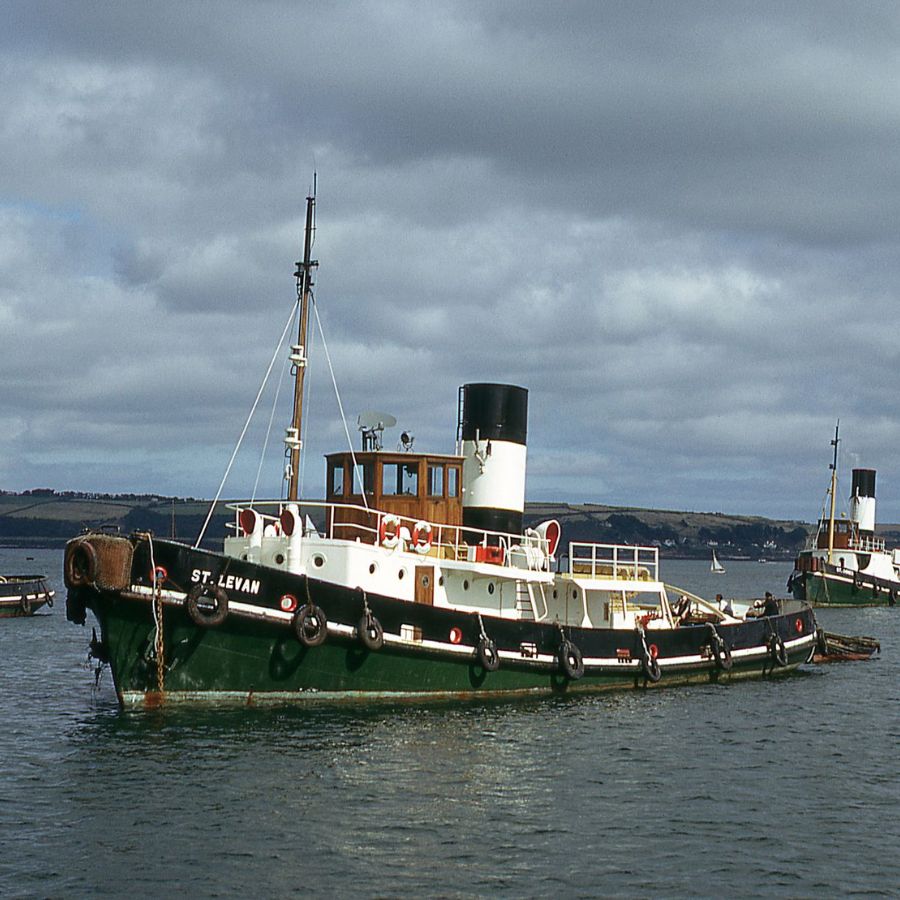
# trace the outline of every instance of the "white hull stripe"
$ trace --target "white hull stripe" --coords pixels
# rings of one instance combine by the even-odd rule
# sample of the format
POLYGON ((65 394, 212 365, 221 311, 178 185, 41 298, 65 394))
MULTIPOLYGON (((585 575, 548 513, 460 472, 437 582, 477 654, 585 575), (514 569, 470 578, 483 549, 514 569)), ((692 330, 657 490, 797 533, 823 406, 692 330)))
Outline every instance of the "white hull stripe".
MULTIPOLYGON (((473 657, 476 650, 475 646, 428 640, 416 640, 385 633, 384 642, 387 646, 410 649, 424 649, 460 657, 473 657)), ((266 609, 250 604, 229 600, 229 610, 259 620, 267 620, 284 624, 291 624, 294 613, 271 609, 266 609)), ((497 650, 500 660, 543 668, 549 666, 555 667, 559 664, 556 655, 547 654, 525 655, 515 651, 497 650)), ((625 660, 616 657, 583 657, 585 669, 631 669, 640 670, 642 663, 638 657, 625 660)), ((661 669, 698 665, 708 666, 714 658, 697 654, 689 656, 671 657, 657 660, 661 669)), ((764 658, 770 654, 766 648, 752 647, 732 650, 732 659, 749 661, 755 658, 764 658)), ((355 627, 328 621, 327 626, 328 634, 346 638, 354 638, 358 635, 355 627)), ((814 634, 808 634, 784 642, 787 651, 805 646, 813 646, 814 634)), ((161 594, 163 601, 170 605, 183 606, 186 594, 163 590, 161 594)), ((131 592, 151 600, 153 592, 149 587, 134 585, 131 592)), ((622 636, 632 636, 630 631, 622 630, 622 636)))

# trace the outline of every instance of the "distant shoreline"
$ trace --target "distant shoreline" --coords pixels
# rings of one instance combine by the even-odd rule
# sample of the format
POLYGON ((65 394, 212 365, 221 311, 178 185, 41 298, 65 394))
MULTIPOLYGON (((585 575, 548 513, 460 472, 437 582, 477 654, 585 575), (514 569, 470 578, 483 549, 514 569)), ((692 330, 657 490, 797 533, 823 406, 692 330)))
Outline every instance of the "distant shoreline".
MULTIPOLYGON (((657 547, 663 559, 709 559, 714 550, 721 561, 742 560, 790 561, 806 546, 816 527, 806 522, 709 512, 656 509, 596 504, 525 502, 524 525, 529 528, 549 519, 559 520, 565 542, 593 542, 657 547)), ((60 549, 85 529, 103 529, 125 534, 148 530, 162 539, 176 534, 176 539, 193 541, 203 527, 212 501, 144 494, 104 494, 57 491, 45 488, 21 493, 0 492, 0 547, 60 549)), ((233 513, 225 508, 235 500, 219 501, 207 529, 203 544, 212 549, 221 549, 227 522, 233 521, 233 513)), ((900 525, 885 524, 876 529, 891 547, 900 545, 900 525)))

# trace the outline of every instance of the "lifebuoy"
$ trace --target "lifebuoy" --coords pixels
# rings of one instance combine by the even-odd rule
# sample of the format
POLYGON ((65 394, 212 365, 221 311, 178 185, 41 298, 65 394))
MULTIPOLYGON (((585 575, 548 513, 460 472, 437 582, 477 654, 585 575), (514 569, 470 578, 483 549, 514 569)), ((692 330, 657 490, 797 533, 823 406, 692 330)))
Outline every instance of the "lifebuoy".
POLYGON ((357 632, 361 641, 366 648, 371 651, 376 651, 380 650, 384 642, 383 628, 377 618, 369 612, 361 617, 357 626, 357 632))
POLYGON ((415 551, 421 555, 427 555, 432 546, 432 528, 431 524, 425 521, 417 521, 413 529, 412 536, 412 543, 415 551))
POLYGON ((804 630, 803 622, 801 618, 797 618, 795 621, 795 630, 798 634, 802 634, 804 630))
POLYGON ((778 633, 774 633, 768 638, 769 651, 774 661, 781 667, 785 667, 788 663, 788 654, 783 640, 778 633))
POLYGON ((400 518, 394 515, 390 514, 383 517, 379 526, 379 542, 384 546, 390 549, 397 547, 400 542, 400 518), (394 529, 391 531, 387 530, 390 528, 394 529))
POLYGON ((558 652, 558 663, 563 674, 570 680, 578 680, 584 675, 584 666, 582 654, 578 647, 570 640, 564 639, 560 645, 558 652))
POLYGON ((479 639, 476 648, 476 657, 478 662, 485 671, 491 672, 496 671, 499 667, 500 661, 495 642, 486 635, 482 634, 479 639))
POLYGON ((455 626, 450 629, 449 635, 449 639, 452 644, 459 644, 462 640, 462 630, 455 626))
POLYGON ((65 580, 68 587, 79 587, 92 585, 95 583, 98 569, 98 563, 96 551, 90 542, 82 540, 71 545, 67 550, 65 561, 65 580))
POLYGON ((211 627, 220 625, 227 618, 229 605, 227 594, 223 589, 210 582, 206 582, 196 585, 191 589, 186 598, 185 603, 188 614, 195 625, 203 627, 211 627))
POLYGON ((323 611, 317 605, 306 603, 294 615, 292 619, 292 627, 296 637, 305 647, 313 647, 321 645, 327 637, 327 620, 323 611))

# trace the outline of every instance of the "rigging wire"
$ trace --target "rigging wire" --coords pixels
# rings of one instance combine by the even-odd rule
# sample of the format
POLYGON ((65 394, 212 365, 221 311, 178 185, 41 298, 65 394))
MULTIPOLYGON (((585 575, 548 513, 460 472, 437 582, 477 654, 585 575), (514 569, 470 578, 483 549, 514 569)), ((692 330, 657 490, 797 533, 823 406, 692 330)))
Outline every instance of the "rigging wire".
MULTIPOLYGON (((255 502, 258 485, 261 476, 261 472, 264 461, 276 411, 281 388, 285 379, 285 372, 290 358, 289 355, 285 355, 282 366, 280 375, 276 384, 276 388, 265 437, 251 497, 250 502, 255 502)), ((293 327, 296 314, 299 310, 299 306, 295 304, 294 313, 289 324, 289 328, 293 327)))
POLYGON ((251 408, 227 466, 221 482, 197 539, 193 546, 194 550, 199 547, 213 514, 215 507, 219 500, 231 469, 268 380, 289 329, 296 313, 294 304, 283 330, 277 346, 251 408))
POLYGON ((352 443, 343 406, 338 388, 330 355, 324 333, 316 302, 313 295, 313 309, 332 381, 339 410, 353 465, 353 479, 360 478, 360 492, 364 508, 369 510, 365 492, 365 486, 359 474, 359 469, 352 443))

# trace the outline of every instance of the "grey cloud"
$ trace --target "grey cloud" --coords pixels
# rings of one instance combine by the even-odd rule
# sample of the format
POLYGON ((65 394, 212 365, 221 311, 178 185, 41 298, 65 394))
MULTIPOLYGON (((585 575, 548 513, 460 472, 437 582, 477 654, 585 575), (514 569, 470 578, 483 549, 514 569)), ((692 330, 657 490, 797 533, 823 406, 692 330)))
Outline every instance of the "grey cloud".
MULTIPOLYGON (((897 45, 900 15, 892 4, 603 3, 492 5, 474 3, 218 4, 213 17, 203 4, 10 4, 0 9, 1 151, 5 162, 0 208, 0 369, 6 394, 0 410, 0 487, 33 487, 51 464, 58 486, 212 494, 292 302, 305 195, 316 165, 320 171, 316 295, 347 412, 388 407, 425 447, 452 450, 457 385, 468 380, 506 380, 531 387, 529 496, 813 516, 823 483, 834 419, 843 418, 848 450, 880 471, 881 515, 900 515, 900 469, 893 461, 900 415, 890 381, 900 344, 895 315, 898 274, 897 45)), ((319 336, 314 337, 308 477, 318 490, 322 453, 343 445, 319 336)), ((275 434, 266 466, 268 489, 278 492, 281 453, 275 434)), ((247 449, 233 492, 255 476, 257 458, 247 449)), ((284 388, 275 420, 279 430, 288 414, 284 388)), ((261 445, 265 420, 251 435, 261 445)))

